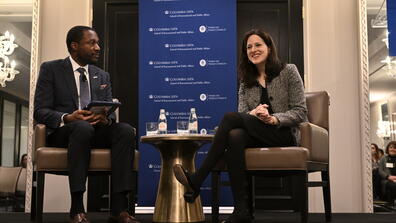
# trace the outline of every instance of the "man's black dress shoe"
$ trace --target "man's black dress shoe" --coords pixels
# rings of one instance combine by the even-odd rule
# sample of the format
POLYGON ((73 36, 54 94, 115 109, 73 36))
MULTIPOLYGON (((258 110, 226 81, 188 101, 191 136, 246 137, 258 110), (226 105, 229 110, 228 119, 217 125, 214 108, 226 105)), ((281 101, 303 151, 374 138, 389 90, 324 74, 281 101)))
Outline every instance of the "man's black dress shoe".
POLYGON ((84 213, 80 213, 78 214, 77 214, 70 219, 70 223, 89 223, 91 222, 87 219, 87 215, 84 213))
POLYGON ((130 215, 129 214, 128 212, 124 211, 125 212, 121 212, 117 217, 112 216, 110 217, 108 222, 111 223, 141 223, 136 218, 130 215))
POLYGON ((242 218, 238 218, 230 217, 226 219, 220 221, 220 223, 251 223, 252 221, 250 217, 242 218))

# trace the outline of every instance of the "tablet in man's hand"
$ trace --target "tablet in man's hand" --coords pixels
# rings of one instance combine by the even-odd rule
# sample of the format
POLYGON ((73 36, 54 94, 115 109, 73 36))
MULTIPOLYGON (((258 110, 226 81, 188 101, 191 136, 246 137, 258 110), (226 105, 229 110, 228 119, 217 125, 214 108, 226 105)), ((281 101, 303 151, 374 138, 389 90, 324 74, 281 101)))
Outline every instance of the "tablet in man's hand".
POLYGON ((96 114, 106 114, 106 116, 110 115, 113 112, 120 106, 121 106, 121 103, 119 102, 101 101, 92 101, 92 102, 88 104, 84 110, 88 110, 96 114))

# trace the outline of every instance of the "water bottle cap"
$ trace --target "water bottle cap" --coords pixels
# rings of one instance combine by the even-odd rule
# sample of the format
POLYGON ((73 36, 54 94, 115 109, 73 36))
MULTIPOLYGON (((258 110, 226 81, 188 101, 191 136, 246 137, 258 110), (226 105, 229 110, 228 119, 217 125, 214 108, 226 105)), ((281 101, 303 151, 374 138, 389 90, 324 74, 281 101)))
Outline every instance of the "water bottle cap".
POLYGON ((195 108, 191 108, 190 110, 191 112, 195 112, 195 108))
POLYGON ((160 112, 163 113, 165 112, 165 109, 160 109, 160 112))

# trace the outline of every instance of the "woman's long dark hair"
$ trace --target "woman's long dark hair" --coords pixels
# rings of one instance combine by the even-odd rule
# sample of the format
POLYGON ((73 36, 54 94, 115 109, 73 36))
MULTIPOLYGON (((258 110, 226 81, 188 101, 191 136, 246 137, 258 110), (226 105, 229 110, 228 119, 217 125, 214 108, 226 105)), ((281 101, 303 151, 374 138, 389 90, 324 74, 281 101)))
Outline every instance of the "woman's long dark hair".
POLYGON ((375 152, 376 153, 372 154, 372 156, 377 163, 380 157, 379 150, 379 149, 378 145, 374 143, 371 143, 371 146, 374 146, 375 150, 375 152))
POLYGON ((23 161, 26 156, 27 159, 27 154, 23 154, 20 161, 20 166, 24 168, 28 168, 27 167, 26 165, 23 161))
POLYGON ((265 65, 266 81, 271 82, 274 78, 280 74, 285 65, 283 62, 281 62, 277 55, 277 52, 275 44, 271 36, 267 33, 259 29, 252 29, 245 34, 241 48, 241 52, 238 71, 239 75, 239 80, 243 83, 249 88, 257 85, 257 78, 259 75, 258 71, 255 65, 249 61, 247 53, 247 42, 248 38, 252 35, 257 35, 263 39, 269 50, 268 56, 266 60, 265 65))

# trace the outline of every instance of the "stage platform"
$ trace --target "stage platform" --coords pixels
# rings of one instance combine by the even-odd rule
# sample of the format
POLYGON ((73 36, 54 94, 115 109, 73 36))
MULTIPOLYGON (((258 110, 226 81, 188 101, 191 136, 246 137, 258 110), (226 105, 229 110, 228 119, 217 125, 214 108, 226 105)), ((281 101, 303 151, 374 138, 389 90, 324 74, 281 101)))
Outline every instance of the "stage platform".
MULTIPOLYGON (((360 213, 354 214, 337 213, 333 214, 333 219, 332 223, 396 223, 396 213, 387 213, 373 214, 364 214, 360 213)), ((299 213, 272 213, 258 212, 256 218, 252 223, 299 223, 299 213)), ((29 214, 21 213, 0 213, 0 223, 29 223, 30 221, 29 214)), ((44 223, 68 223, 68 214, 64 213, 50 213, 44 215, 44 223)), ((108 214, 104 213, 87 213, 92 223, 106 223, 108 214)), ((324 214, 309 214, 309 223, 325 223, 324 214)), ((146 214, 140 214, 136 217, 143 223, 151 223, 152 215, 146 214)), ((206 214, 206 222, 210 223, 211 216, 206 214)), ((220 219, 226 218, 226 215, 222 215, 220 219)))

